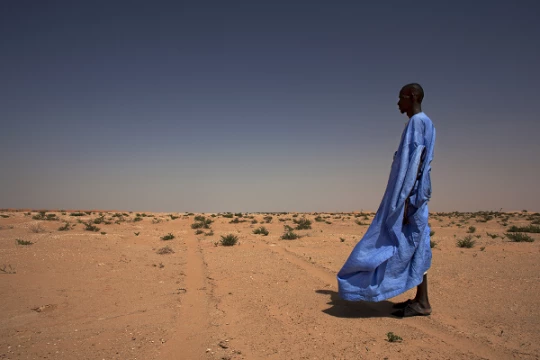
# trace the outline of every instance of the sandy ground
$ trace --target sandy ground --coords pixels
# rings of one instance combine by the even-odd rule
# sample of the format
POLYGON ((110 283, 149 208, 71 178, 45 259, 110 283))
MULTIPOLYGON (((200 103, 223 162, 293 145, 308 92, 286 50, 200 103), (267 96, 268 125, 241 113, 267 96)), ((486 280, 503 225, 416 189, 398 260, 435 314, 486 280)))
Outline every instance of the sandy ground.
POLYGON ((429 273, 430 299, 434 312, 430 317, 400 319, 391 316, 391 304, 414 296, 413 290, 391 300, 378 303, 350 303, 339 300, 335 275, 368 227, 355 222, 369 223, 373 217, 355 214, 272 214, 272 222, 263 224, 269 231, 268 236, 252 234, 268 214, 245 214, 237 224, 220 215, 203 214, 214 222, 198 236, 192 226, 196 215, 152 213, 135 222, 136 213, 103 212, 99 231, 86 231, 84 223, 100 218, 99 210, 83 216, 70 216, 71 212, 49 211, 59 220, 40 220, 38 212, 0 211, 0 292, 2 300, 0 322, 0 359, 538 359, 540 355, 540 234, 529 234, 536 242, 512 242, 505 238, 487 236, 504 234, 510 225, 526 226, 540 218, 529 213, 497 213, 492 220, 482 214, 431 214, 430 223, 434 232, 433 265, 429 273), (285 225, 296 227, 294 221, 303 217, 312 221, 311 229, 294 231, 303 237, 295 240, 280 240, 285 225), (458 248, 455 241, 465 237, 470 226, 477 228, 471 235, 476 244, 473 248, 458 248), (221 235, 238 235, 238 244, 228 247, 220 245, 221 235), (404 340, 389 342, 387 332, 393 332, 404 340), (167 245, 174 253, 158 254, 167 245), (68 231, 57 230, 66 222, 70 223, 68 231), (161 240, 169 232, 176 237, 171 240, 161 240), (324 221, 315 221, 317 215, 324 221))

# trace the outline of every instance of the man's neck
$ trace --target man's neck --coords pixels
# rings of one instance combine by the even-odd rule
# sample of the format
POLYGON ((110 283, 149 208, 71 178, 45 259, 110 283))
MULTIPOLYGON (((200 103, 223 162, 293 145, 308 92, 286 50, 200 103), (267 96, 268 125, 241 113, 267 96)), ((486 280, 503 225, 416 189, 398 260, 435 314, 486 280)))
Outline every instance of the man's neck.
POLYGON ((413 108, 409 111, 407 113, 408 117, 410 118, 417 114, 422 112, 421 107, 420 105, 415 105, 417 106, 413 106, 413 108))

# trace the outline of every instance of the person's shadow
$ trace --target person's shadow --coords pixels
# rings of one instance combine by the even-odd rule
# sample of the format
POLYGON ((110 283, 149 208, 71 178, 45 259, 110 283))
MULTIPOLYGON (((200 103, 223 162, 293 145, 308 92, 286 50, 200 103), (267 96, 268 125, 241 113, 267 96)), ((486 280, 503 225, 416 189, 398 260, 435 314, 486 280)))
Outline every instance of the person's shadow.
POLYGON ((319 294, 330 295, 330 300, 327 304, 332 306, 322 312, 332 316, 342 318, 362 318, 385 317, 395 317, 392 313, 396 309, 392 309, 393 303, 388 301, 374 302, 368 302, 362 301, 354 302, 343 300, 340 298, 337 292, 330 290, 315 290, 319 294))

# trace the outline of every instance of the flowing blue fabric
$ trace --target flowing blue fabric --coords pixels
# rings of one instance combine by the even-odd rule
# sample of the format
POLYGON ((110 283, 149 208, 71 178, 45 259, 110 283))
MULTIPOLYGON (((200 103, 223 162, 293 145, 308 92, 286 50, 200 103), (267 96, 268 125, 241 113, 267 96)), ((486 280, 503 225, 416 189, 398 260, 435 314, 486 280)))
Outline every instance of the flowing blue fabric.
POLYGON ((353 250, 337 276, 340 298, 352 301, 381 301, 398 295, 420 284, 424 274, 431 267, 430 229, 428 225, 428 202, 431 196, 431 186, 430 173, 435 141, 435 129, 429 117, 422 112, 410 118, 402 135, 399 147, 394 156, 389 179, 385 193, 379 208, 365 235, 353 250), (404 224, 404 211, 407 211, 406 223, 404 224))

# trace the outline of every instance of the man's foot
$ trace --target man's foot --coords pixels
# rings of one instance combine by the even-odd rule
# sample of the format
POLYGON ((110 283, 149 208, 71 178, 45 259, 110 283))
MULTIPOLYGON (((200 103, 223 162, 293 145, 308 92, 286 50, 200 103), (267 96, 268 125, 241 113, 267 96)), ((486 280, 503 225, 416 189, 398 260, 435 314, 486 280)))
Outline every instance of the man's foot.
POLYGON ((393 304, 392 308, 395 309, 403 309, 408 305, 412 303, 414 301, 411 299, 406 300, 406 301, 393 304))
POLYGON ((426 316, 430 315, 432 311, 430 307, 426 308, 420 305, 420 303, 416 302, 411 302, 411 303, 407 305, 402 309, 392 313, 392 315, 403 318, 406 317, 422 316, 426 316))

